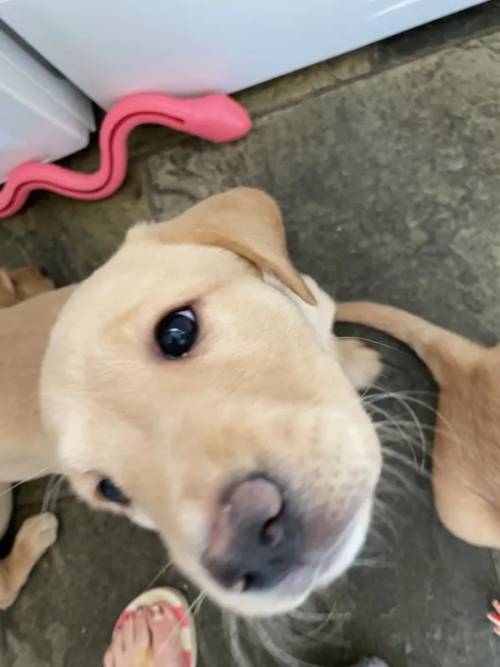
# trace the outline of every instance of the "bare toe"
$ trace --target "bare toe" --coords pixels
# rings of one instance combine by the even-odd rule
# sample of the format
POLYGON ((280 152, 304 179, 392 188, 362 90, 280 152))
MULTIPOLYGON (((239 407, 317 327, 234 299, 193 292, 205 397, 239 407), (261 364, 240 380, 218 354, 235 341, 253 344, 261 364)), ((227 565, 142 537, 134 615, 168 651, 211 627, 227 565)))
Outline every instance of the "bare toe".
POLYGON ((122 632, 122 648, 125 653, 129 653, 134 650, 134 643, 135 645, 134 636, 134 616, 132 613, 125 621, 123 625, 122 632))
POLYGON ((149 625, 152 637, 152 645, 155 662, 155 667, 183 667, 183 655, 180 636, 181 627, 174 613, 165 603, 155 605, 148 610, 149 625))
POLYGON ((145 608, 139 608, 134 616, 134 638, 137 649, 140 654, 144 654, 150 646, 150 635, 145 608))
POLYGON ((114 667, 128 667, 126 660, 123 626, 114 630, 112 641, 110 648, 113 656, 113 663, 114 667))
POLYGON ((103 667, 115 667, 114 659, 113 655, 112 650, 111 648, 108 648, 105 654, 103 663, 103 667))
POLYGON ((144 655, 150 644, 149 633, 145 620, 140 620, 140 615, 135 612, 130 612, 124 615, 118 627, 114 630, 112 642, 106 654, 105 658, 104 667, 134 667, 137 663, 144 655), (105 662, 107 657, 109 664, 105 662))

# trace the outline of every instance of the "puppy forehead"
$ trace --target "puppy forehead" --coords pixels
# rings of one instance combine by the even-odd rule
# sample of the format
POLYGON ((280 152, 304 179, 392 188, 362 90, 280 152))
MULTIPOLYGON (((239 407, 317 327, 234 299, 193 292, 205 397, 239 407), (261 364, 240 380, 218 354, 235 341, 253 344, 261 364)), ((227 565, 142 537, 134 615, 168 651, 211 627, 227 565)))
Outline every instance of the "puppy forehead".
POLYGON ((296 303, 273 286, 267 284, 259 270, 230 251, 217 248, 188 245, 167 245, 139 243, 124 246, 105 266, 97 271, 77 289, 66 306, 54 330, 52 350, 59 361, 51 370, 58 376, 69 374, 79 381, 103 367, 108 367, 115 356, 127 350, 131 353, 130 364, 136 356, 142 357, 145 344, 149 344, 152 331, 162 316, 176 309, 192 305, 202 319, 204 332, 223 330, 226 344, 230 335, 235 336, 244 329, 247 335, 259 328, 259 338, 273 334, 277 317, 281 323, 292 323, 295 335, 304 328, 299 324, 302 317, 296 303))
POLYGON ((213 276, 215 280, 229 273, 255 271, 250 263, 231 251, 220 247, 199 245, 187 243, 171 244, 162 244, 156 241, 144 243, 126 243, 110 262, 108 266, 113 270, 111 265, 113 261, 125 266, 130 275, 156 276, 159 272, 174 279, 186 280, 190 279, 195 280, 200 277, 213 276))
POLYGON ((187 302, 229 283, 236 285, 239 280, 258 275, 258 271, 250 263, 231 252, 220 248, 191 245, 165 245, 140 243, 142 244, 125 244, 120 251, 81 285, 76 292, 72 301, 74 314, 81 313, 81 308, 86 308, 92 316, 99 309, 109 314, 128 308, 137 306, 157 295, 161 298, 187 302))

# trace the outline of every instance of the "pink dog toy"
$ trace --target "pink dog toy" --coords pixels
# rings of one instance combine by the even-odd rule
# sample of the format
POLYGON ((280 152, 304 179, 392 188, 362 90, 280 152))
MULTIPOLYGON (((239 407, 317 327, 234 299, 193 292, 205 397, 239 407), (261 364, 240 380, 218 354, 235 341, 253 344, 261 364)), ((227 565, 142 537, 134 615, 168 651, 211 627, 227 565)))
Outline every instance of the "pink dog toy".
POLYGON ((231 141, 245 136, 251 128, 251 121, 247 112, 235 101, 224 95, 211 95, 196 99, 177 99, 159 94, 144 93, 128 97, 115 104, 105 117, 100 129, 99 142, 101 160, 98 170, 91 174, 69 170, 53 164, 26 163, 14 169, 0 193, 0 218, 6 218, 18 212, 26 201, 31 191, 39 188, 69 197, 85 200, 96 200, 110 196, 120 187, 126 175, 127 157, 127 138, 132 129, 141 124, 160 124, 215 142, 231 141))

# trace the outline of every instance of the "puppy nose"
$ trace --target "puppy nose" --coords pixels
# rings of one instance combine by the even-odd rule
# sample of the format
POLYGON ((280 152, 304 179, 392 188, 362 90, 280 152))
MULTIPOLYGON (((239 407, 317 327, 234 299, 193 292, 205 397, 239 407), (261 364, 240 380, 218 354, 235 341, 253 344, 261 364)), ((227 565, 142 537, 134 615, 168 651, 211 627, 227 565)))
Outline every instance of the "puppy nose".
POLYGON ((277 484, 264 476, 258 476, 244 480, 233 487, 225 498, 218 511, 203 560, 205 566, 212 576, 223 586, 236 592, 268 590, 278 584, 293 568, 298 562, 303 541, 303 532, 298 520, 285 500, 283 492, 277 484))

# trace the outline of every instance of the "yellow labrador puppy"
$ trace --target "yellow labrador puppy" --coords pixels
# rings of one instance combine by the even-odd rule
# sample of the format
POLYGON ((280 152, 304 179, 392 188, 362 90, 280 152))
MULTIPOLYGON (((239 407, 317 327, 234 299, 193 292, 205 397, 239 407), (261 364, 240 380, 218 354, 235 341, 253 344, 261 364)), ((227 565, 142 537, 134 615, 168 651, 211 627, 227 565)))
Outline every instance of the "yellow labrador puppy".
MULTIPOLYGON (((84 283, 39 297, 1 312, 4 341, 0 371, 4 418, 0 424, 0 479, 6 482, 50 470, 65 473, 75 489, 92 507, 113 510, 159 532, 178 567, 219 604, 249 616, 282 613, 299 605, 313 590, 334 580, 350 565, 364 541, 370 521, 373 497, 381 467, 381 454, 375 431, 352 384, 365 385, 381 370, 377 354, 357 345, 336 343, 331 335, 334 302, 309 279, 299 274, 288 257, 280 211, 272 199, 258 190, 239 188, 201 202, 171 222, 133 227, 119 251, 84 283)), ((18 589, 18 578, 6 579, 4 600, 11 602, 18 589)))

